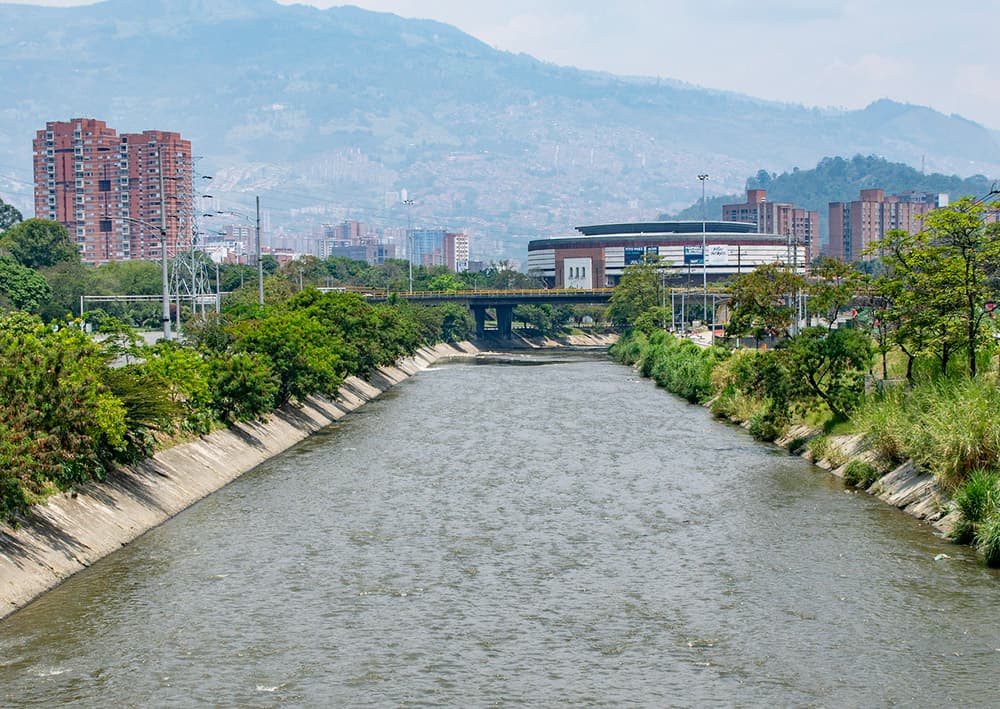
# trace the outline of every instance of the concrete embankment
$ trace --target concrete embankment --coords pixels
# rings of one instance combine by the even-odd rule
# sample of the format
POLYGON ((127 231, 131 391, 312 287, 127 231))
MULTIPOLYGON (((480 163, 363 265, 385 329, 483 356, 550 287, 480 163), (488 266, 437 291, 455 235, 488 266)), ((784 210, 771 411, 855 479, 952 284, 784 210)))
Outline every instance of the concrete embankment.
POLYGON ((469 342, 425 348, 394 366, 379 368, 366 382, 354 376, 345 381, 334 400, 312 396, 303 405, 283 407, 263 421, 237 425, 161 451, 147 461, 114 473, 104 482, 85 485, 73 492, 56 495, 14 526, 0 526, 0 619, 101 558, 123 546, 263 462, 285 450, 366 403, 388 389, 439 360, 478 354, 478 349, 469 342))
MULTIPOLYGON (((864 491, 928 524, 940 534, 946 536, 950 535, 960 520, 961 513, 951 509, 948 498, 941 489, 936 478, 932 474, 919 472, 911 461, 907 461, 882 475, 864 491)), ((802 454, 816 465, 843 479, 848 465, 855 460, 870 464, 878 463, 874 452, 866 445, 863 433, 830 437, 827 448, 833 453, 832 458, 813 459, 806 446, 801 449, 802 454)), ((787 448, 793 441, 804 440, 817 435, 816 431, 800 426, 775 443, 787 448)))

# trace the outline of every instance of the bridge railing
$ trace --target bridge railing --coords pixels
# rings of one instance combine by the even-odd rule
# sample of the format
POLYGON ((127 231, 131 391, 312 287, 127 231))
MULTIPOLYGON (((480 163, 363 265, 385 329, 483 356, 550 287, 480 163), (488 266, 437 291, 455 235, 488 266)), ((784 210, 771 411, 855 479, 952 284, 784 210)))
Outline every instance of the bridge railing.
POLYGON ((462 298, 473 296, 517 296, 570 297, 584 295, 609 295, 613 292, 614 288, 578 289, 471 289, 440 291, 416 291, 412 293, 402 292, 393 293, 398 297, 410 299, 433 298, 445 298, 449 297, 462 298))

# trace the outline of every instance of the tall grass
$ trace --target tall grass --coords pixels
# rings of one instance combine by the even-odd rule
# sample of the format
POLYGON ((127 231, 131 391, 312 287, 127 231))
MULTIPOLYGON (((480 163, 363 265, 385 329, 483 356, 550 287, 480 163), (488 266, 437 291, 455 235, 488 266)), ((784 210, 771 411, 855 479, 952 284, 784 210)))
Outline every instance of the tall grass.
POLYGON ((978 526, 996 512, 1000 497, 997 486, 999 476, 996 470, 978 469, 970 473, 967 480, 956 491, 953 497, 953 501, 963 517, 952 534, 953 540, 959 543, 971 543, 976 539, 978 526))
POLYGON ((992 382, 980 379, 949 378, 922 383, 908 392, 900 390, 869 399, 853 417, 854 430, 863 431, 884 460, 895 462, 911 457, 920 468, 935 474, 945 489, 957 489, 974 469, 995 467, 1000 460, 1000 391, 992 382))
POLYGON ((618 361, 628 364, 636 364, 642 376, 651 378, 660 386, 694 403, 701 403, 708 400, 713 393, 712 380, 712 369, 728 356, 728 351, 718 347, 703 349, 688 340, 676 338, 666 332, 658 331, 647 336, 640 332, 634 332, 623 338, 612 348, 611 353, 618 361))

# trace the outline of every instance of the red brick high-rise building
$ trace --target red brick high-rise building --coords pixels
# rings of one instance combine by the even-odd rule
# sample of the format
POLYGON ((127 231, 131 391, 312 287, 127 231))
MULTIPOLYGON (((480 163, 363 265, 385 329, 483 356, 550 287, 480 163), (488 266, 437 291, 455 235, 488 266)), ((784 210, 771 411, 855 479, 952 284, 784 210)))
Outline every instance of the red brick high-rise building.
POLYGON ((870 244, 882 240, 890 230, 899 229, 912 234, 917 232, 921 227, 920 217, 934 209, 948 205, 948 196, 935 193, 908 192, 899 195, 885 196, 883 189, 865 189, 860 192, 859 201, 829 203, 829 253, 831 257, 846 262, 876 259, 878 254, 864 254, 865 250, 870 244))
POLYGON ((79 246, 82 261, 94 264, 133 259, 161 259, 161 229, 165 231, 167 257, 190 247, 193 230, 192 159, 190 142, 173 132, 157 131, 120 135, 101 120, 78 118, 67 121, 48 122, 45 129, 37 132, 33 142, 35 195, 35 216, 63 223, 79 246))
POLYGON ((747 202, 740 204, 722 205, 722 220, 755 224, 759 233, 775 234, 790 237, 796 243, 806 247, 807 260, 811 261, 819 255, 819 223, 818 212, 797 208, 789 203, 768 202, 766 196, 766 190, 760 189, 746 190, 747 202))

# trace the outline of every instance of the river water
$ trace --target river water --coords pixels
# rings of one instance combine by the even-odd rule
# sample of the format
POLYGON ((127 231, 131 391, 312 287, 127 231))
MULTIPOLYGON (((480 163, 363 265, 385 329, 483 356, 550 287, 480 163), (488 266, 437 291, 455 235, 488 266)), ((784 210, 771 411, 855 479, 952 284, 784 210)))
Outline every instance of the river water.
POLYGON ((631 370, 594 355, 562 354, 497 361, 447 364, 422 373, 307 442, 258 468, 0 623, 0 703, 4 706, 168 707, 375 706, 985 706, 998 704, 1000 575, 981 566, 971 553, 936 538, 916 521, 864 495, 847 494, 839 480, 636 378, 631 370))

